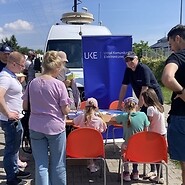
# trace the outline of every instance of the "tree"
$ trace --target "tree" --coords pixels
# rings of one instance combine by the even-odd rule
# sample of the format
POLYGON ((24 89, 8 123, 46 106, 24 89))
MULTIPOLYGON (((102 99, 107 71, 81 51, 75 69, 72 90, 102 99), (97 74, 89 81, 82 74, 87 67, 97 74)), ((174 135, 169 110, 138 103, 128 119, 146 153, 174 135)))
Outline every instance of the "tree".
POLYGON ((150 48, 148 44, 148 42, 145 42, 141 40, 140 43, 134 43, 133 46, 133 50, 136 54, 138 56, 139 60, 142 56, 143 51, 147 51, 151 49, 150 48))
POLYGON ((20 47, 18 51, 21 53, 26 55, 30 49, 26 47, 20 47))
MULTIPOLYGON (((19 51, 20 53, 27 54, 29 50, 34 50, 27 47, 23 47, 19 46, 16 38, 15 35, 12 35, 8 40, 7 36, 4 40, 2 38, 1 42, 2 40, 2 43, 7 43, 10 47, 11 45, 11 48, 15 51, 19 51)), ((35 51, 36 53, 43 54, 43 51, 39 49, 35 51)))
POLYGON ((44 52, 40 49, 36 50, 35 51, 35 52, 40 54, 44 54, 44 52))
POLYGON ((16 38, 15 35, 12 35, 9 40, 7 37, 3 40, 2 41, 3 43, 7 43, 8 45, 12 47, 13 50, 19 50, 20 46, 19 46, 16 38))

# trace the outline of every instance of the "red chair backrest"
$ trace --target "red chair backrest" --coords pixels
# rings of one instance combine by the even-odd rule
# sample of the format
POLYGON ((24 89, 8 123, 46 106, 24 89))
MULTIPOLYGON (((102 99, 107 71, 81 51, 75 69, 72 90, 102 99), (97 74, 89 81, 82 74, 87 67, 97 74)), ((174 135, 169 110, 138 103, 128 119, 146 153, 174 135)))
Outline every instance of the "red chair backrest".
MULTIPOLYGON (((118 106, 119 100, 116 100, 110 103, 112 104, 109 105, 109 109, 113 110, 117 110, 118 106)), ((124 102, 122 102, 122 107, 124 107, 124 102)))
POLYGON ((165 137, 160 135, 160 134, 154 132, 150 132, 144 131, 135 134, 129 139, 127 149, 125 153, 125 159, 129 161, 139 162, 144 163, 144 162, 148 163, 157 162, 164 160, 167 164, 167 145, 165 137))
POLYGON ((105 152, 104 147, 103 140, 102 136, 100 132, 92 128, 80 128, 75 130, 74 130, 68 135, 66 149, 66 153, 67 157, 78 158, 90 158, 105 157, 105 152))
POLYGON ((80 108, 81 110, 85 109, 86 103, 86 101, 82 101, 80 104, 80 108))

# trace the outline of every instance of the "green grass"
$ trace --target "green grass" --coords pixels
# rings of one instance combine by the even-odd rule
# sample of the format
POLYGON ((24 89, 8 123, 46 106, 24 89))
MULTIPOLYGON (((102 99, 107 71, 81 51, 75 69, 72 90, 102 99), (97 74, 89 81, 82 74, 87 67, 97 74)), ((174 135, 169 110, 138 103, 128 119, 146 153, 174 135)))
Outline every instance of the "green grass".
POLYGON ((161 86, 162 91, 164 98, 164 103, 167 104, 171 104, 171 99, 172 91, 167 88, 163 86, 161 86))
POLYGON ((169 159, 173 162, 171 163, 174 163, 177 168, 180 169, 181 169, 181 166, 179 161, 169 159))

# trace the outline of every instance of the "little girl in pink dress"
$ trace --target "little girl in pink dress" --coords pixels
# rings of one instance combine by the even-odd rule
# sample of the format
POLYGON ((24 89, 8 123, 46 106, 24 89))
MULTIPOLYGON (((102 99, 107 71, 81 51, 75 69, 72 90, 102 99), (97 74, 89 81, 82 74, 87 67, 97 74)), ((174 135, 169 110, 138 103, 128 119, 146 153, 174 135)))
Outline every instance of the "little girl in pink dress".
MULTIPOLYGON (((106 131, 107 127, 106 123, 105 123, 98 112, 98 103, 96 99, 94 98, 88 98, 86 102, 86 104, 85 109, 83 113, 79 115, 73 120, 75 125, 81 127, 88 127, 93 128, 97 130, 102 133, 106 131)), ((87 168, 92 172, 95 172, 99 170, 99 166, 96 164, 95 164, 93 160, 90 160, 90 163, 87 168)))

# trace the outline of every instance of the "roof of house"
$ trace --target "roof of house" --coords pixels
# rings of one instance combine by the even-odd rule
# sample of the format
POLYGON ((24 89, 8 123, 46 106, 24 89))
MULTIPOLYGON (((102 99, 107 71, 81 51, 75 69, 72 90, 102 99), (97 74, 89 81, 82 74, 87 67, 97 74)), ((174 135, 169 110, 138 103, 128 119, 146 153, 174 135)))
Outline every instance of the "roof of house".
POLYGON ((164 37, 160 39, 157 41, 158 42, 154 44, 149 47, 156 49, 154 48, 168 48, 169 46, 167 38, 168 37, 164 37))

